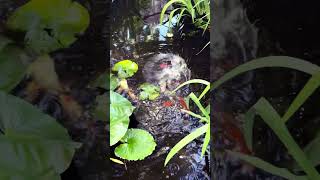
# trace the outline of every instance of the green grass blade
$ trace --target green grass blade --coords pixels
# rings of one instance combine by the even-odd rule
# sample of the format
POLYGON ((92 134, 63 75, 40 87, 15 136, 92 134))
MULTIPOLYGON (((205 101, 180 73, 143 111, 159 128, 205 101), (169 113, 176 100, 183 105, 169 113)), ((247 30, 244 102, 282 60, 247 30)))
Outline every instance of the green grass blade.
POLYGON ((283 122, 287 122, 290 118, 301 106, 313 93, 320 85, 320 73, 316 73, 318 74, 313 75, 304 87, 299 93, 282 118, 283 122))
POLYGON ((285 145, 288 150, 288 151, 297 162, 301 168, 305 171, 309 179, 320 179, 320 176, 316 169, 313 167, 312 163, 308 160, 306 155, 295 141, 291 135, 286 127, 284 122, 282 121, 280 116, 271 105, 265 98, 260 98, 258 102, 254 105, 254 109, 255 109, 257 114, 261 116, 261 117, 264 121, 273 131, 279 138, 284 145, 285 145))
POLYGON ((200 127, 198 128, 194 131, 188 135, 186 136, 175 145, 170 151, 167 156, 165 160, 164 166, 166 166, 169 161, 171 160, 174 155, 178 153, 179 149, 180 150, 195 139, 197 138, 206 132, 209 125, 207 124, 200 127))
POLYGON ((308 144, 304 149, 304 151, 308 158, 314 166, 316 166, 320 165, 320 154, 319 156, 320 148, 320 136, 317 137, 308 144))
POLYGON ((209 126, 208 126, 204 140, 203 144, 202 149, 201 157, 203 157, 205 153, 210 141, 210 123, 208 123, 209 126))
POLYGON ((181 10, 181 8, 176 8, 178 9, 174 9, 173 12, 172 10, 169 16, 169 27, 170 29, 172 25, 173 28, 172 20, 173 16, 174 15, 176 11, 181 10))
POLYGON ((207 112, 198 99, 195 95, 194 93, 190 93, 189 97, 192 99, 200 110, 207 119, 210 119, 209 113, 207 112))
POLYGON ((236 152, 234 152, 227 150, 228 153, 235 157, 239 158, 239 159, 255 166, 265 171, 278 176, 291 180, 307 180, 307 177, 305 176, 297 176, 293 174, 288 170, 284 168, 280 168, 273 165, 259 158, 236 152))
POLYGON ((160 17, 160 24, 162 24, 163 23, 164 15, 167 10, 172 4, 177 3, 185 4, 185 1, 181 0, 172 0, 170 1, 166 4, 164 6, 161 12, 160 17))
POLYGON ((256 112, 254 108, 255 107, 251 107, 246 113, 244 117, 244 136, 246 143, 247 147, 251 150, 252 150, 253 128, 256 112))
POLYGON ((248 71, 257 69, 261 68, 274 67, 279 67, 288 68, 300 71, 313 75, 319 72, 320 72, 320 67, 316 65, 306 61, 296 58, 284 56, 270 56, 268 57, 260 58, 246 63, 235 68, 226 74, 212 85, 212 90, 216 89, 218 87, 225 82, 229 80, 238 75, 248 71))
POLYGON ((210 85, 207 85, 206 87, 201 94, 198 99, 201 100, 202 98, 203 97, 204 97, 206 93, 210 90, 210 85))
POLYGON ((209 121, 207 118, 203 117, 202 116, 192 112, 193 111, 184 110, 186 109, 181 109, 181 111, 190 115, 196 118, 200 118, 198 119, 202 120, 206 122, 210 122, 209 121))
POLYGON ((173 92, 175 92, 184 86, 190 84, 194 84, 198 83, 203 84, 208 86, 209 84, 210 86, 210 82, 200 79, 193 79, 188 81, 187 81, 178 86, 177 88, 172 91, 173 92))

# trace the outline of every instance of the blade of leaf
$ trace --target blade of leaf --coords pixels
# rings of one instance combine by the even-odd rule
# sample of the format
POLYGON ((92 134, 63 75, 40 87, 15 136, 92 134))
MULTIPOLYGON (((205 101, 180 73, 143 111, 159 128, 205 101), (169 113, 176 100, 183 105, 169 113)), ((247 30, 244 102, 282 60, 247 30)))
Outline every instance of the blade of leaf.
POLYGON ((233 156, 238 158, 251 164, 265 171, 270 173, 287 179, 294 180, 307 180, 307 177, 305 176, 297 176, 293 174, 288 170, 284 168, 280 168, 273 165, 259 158, 236 152, 234 152, 227 150, 227 152, 233 156))
POLYGON ((209 125, 207 124, 199 128, 198 128, 194 131, 188 135, 186 136, 175 145, 170 151, 167 156, 165 161, 164 166, 168 165, 167 164, 175 154, 189 143, 193 141, 193 140, 197 138, 206 132, 209 125))
POLYGON ((203 144, 202 149, 201 157, 203 157, 203 155, 204 155, 207 148, 209 144, 210 140, 210 123, 207 125, 209 125, 207 129, 203 144))

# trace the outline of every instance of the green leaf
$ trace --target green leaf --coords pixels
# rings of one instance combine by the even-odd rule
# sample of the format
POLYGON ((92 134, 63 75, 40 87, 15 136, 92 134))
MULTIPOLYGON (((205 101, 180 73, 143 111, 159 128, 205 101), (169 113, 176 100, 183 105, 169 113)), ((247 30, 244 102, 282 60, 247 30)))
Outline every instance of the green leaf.
POLYGON ((111 146, 117 143, 125 134, 128 128, 129 124, 129 118, 133 112, 134 108, 130 102, 119 94, 115 92, 111 91, 110 92, 110 142, 110 146, 111 146))
POLYGON ((121 140, 124 144, 119 145, 115 150, 115 155, 123 159, 132 160, 141 160, 145 158, 151 154, 155 150, 156 144, 154 141, 154 139, 151 134, 144 130, 140 129, 129 129, 126 134, 121 140))
POLYGON ((138 89, 143 90, 140 92, 139 99, 141 100, 145 100, 147 99, 151 100, 155 100, 159 95, 160 97, 160 89, 159 87, 149 83, 144 83, 138 87, 140 88, 138 89))
POLYGON ((210 121, 206 132, 206 133, 204 141, 202 148, 202 152, 201 155, 202 157, 205 153, 205 151, 206 151, 208 146, 210 142, 210 121))
POLYGON ((122 79, 128 78, 133 76, 138 70, 138 65, 134 62, 130 60, 124 60, 115 64, 113 68, 112 67, 112 71, 116 71, 118 73, 118 77, 122 79))
POLYGON ((49 179, 57 179, 57 175, 65 171, 69 166, 75 152, 75 149, 79 147, 79 143, 73 142, 69 136, 67 130, 57 123, 56 120, 45 114, 28 103, 11 95, 0 92, 0 125, 2 136, 0 132, 0 170, 1 168, 0 176, 20 177, 24 180, 24 175, 27 177, 49 176, 48 173, 51 174, 49 179))
POLYGON ((20 7, 10 16, 7 22, 8 27, 13 30, 26 32, 25 39, 26 43, 35 51, 39 53, 47 53, 61 48, 65 48, 72 44, 76 39, 76 35, 84 32, 88 26, 90 18, 87 10, 77 2, 69 0, 32 0, 20 7))
POLYGON ((0 35, 0 51, 2 51, 4 47, 5 47, 9 44, 12 43, 12 40, 4 36, 0 35))
POLYGON ((90 83, 90 86, 95 87, 99 87, 104 89, 113 91, 114 90, 119 86, 120 81, 114 74, 110 74, 108 75, 106 71, 105 73, 101 74, 97 79, 90 83), (107 87, 108 83, 107 85, 108 79, 106 78, 109 78, 110 87, 109 88, 107 87))
POLYGON ((11 91, 22 79, 26 73, 27 67, 28 62, 30 59, 25 53, 24 51, 16 47, 9 45, 2 49, 2 52, 0 49, 0 90, 7 92, 11 91))
POLYGON ((259 158, 236 152, 234 152, 227 150, 227 152, 233 156, 238 158, 259 168, 274 175, 275 175, 291 180, 307 180, 307 177, 305 176, 297 176, 293 174, 288 170, 284 168, 280 168, 273 165, 259 158))
MULTIPOLYGON (((309 179, 320 179, 320 176, 316 169, 313 166, 313 165, 308 159, 306 155, 296 142, 295 142, 293 138, 286 127, 284 121, 282 121, 280 116, 274 109, 268 101, 264 98, 260 98, 258 102, 253 106, 250 113, 254 113, 260 115, 261 117, 264 121, 273 131, 279 138, 288 150, 288 151, 297 162, 301 168, 305 171, 309 179)), ((246 128, 251 126, 245 126, 245 132, 248 133, 252 134, 253 129, 248 129, 246 128)), ((251 114, 249 119, 245 119, 245 123, 247 121, 254 121, 254 117, 253 119, 251 114)), ((248 136, 245 136, 245 138, 250 137, 252 137, 252 135, 248 136)), ((254 122, 249 122, 250 125, 254 122)), ((248 141, 247 138, 246 141, 248 141)))
POLYGON ((204 134, 207 130, 209 126, 209 124, 206 124, 198 128, 194 131, 188 135, 186 136, 175 145, 170 151, 167 156, 165 161, 164 166, 168 165, 167 164, 175 154, 176 154, 184 147, 195 139, 204 134))
POLYGON ((96 102, 97 104, 94 110, 94 115, 96 119, 102 120, 106 121, 107 119, 107 112, 108 108, 107 104, 108 100, 107 93, 104 94, 96 97, 96 102))

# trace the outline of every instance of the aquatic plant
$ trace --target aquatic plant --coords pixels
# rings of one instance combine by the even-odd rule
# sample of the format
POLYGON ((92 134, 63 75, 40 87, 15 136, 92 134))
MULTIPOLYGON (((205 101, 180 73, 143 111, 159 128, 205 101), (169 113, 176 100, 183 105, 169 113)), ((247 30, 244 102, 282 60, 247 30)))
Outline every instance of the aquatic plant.
POLYGON ((76 36, 84 32, 88 26, 90 20, 88 11, 78 3, 70 0, 32 0, 17 9, 9 18, 7 22, 7 27, 11 30, 25 32, 25 41, 28 47, 29 47, 34 51, 40 53, 47 53, 61 48, 65 48, 72 44, 76 40, 76 36), (56 13, 58 9, 60 13, 56 13))
POLYGON ((161 24, 164 20, 164 16, 166 12, 169 8, 170 7, 174 5, 178 5, 170 12, 169 18, 168 20, 170 25, 172 25, 172 20, 175 15, 177 15, 177 23, 178 25, 180 21, 183 16, 190 16, 193 24, 197 27, 198 27, 204 30, 204 31, 208 29, 210 24, 210 0, 169 0, 168 2, 163 8, 160 15, 160 22, 161 24))
POLYGON ((147 83, 144 83, 140 85, 139 88, 141 91, 139 97, 140 100, 144 100, 148 99, 151 100, 155 100, 158 96, 159 98, 160 92, 160 88, 157 86, 147 83))
POLYGON ((0 175, 0 179, 45 179, 60 180, 60 174, 68 168, 70 164, 76 149, 80 147, 80 144, 72 141, 68 134, 67 130, 59 124, 56 120, 42 112, 30 104, 16 97, 0 91, 0 151, 0 164, 1 170, 0 175))
POLYGON ((205 134, 205 136, 202 148, 202 156, 204 155, 206 151, 210 141, 210 105, 209 105, 205 108, 200 101, 207 93, 210 89, 210 83, 207 81, 199 79, 192 79, 179 85, 173 92, 173 93, 184 86, 188 85, 189 84, 202 84, 206 85, 205 89, 202 92, 198 98, 192 91, 188 96, 188 98, 190 98, 196 105, 199 109, 201 113, 202 114, 197 114, 191 111, 182 109, 181 111, 182 111, 196 118, 200 119, 201 122, 205 123, 204 125, 196 129, 188 135, 186 136, 182 139, 171 149, 166 158, 165 161, 164 165, 166 166, 173 156, 178 153, 178 151, 197 138, 204 134, 205 134))
MULTIPOLYGON (((120 143, 115 149, 115 155, 123 159, 130 160, 141 160, 148 156, 155 150, 156 144, 151 134, 145 130, 139 129, 129 129, 129 124, 130 118, 135 108, 130 101, 113 90, 114 90, 118 87, 125 90, 129 90, 126 78, 131 77, 137 72, 138 68, 137 64, 130 60, 124 60, 115 64, 112 69, 113 71, 117 72, 117 76, 113 75, 110 75, 110 146, 112 146, 120 142, 120 143)), ((121 164, 121 161, 113 158, 112 162, 113 161, 121 164)), ((144 85, 143 87, 148 87, 144 85)), ((150 98, 149 93, 148 96, 150 98)))
POLYGON ((286 126, 286 123, 292 116, 314 92, 320 85, 320 67, 316 65, 303 60, 291 57, 281 56, 271 56, 254 60, 253 60, 237 67, 212 84, 212 90, 214 90, 225 82, 234 77, 245 72, 256 69, 270 67, 278 67, 294 69, 311 75, 311 77, 307 83, 299 93, 283 116, 280 116, 276 110, 272 106, 264 97, 261 97, 256 104, 251 107, 245 115, 244 132, 244 137, 249 148, 252 149, 252 141, 254 120, 256 115, 259 115, 266 124, 271 128, 288 150, 289 154, 293 157, 297 164, 296 166, 299 167, 299 171, 304 171, 307 176, 299 176, 294 174, 288 169, 277 167, 257 157, 252 156, 236 152, 226 151, 236 157, 270 173, 289 179, 320 179, 319 173, 314 167, 320 164, 320 159, 318 155, 320 151, 320 144, 319 137, 317 137, 313 140, 303 149, 301 149, 292 136, 286 126))

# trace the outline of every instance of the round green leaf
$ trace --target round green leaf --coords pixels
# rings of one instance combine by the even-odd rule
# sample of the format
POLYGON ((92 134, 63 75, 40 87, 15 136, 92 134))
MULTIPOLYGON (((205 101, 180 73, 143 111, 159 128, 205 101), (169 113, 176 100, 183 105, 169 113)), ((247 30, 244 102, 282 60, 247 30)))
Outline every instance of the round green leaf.
POLYGON ((122 61, 121 61, 115 64, 113 68, 111 69, 114 71, 118 72, 119 79, 120 78, 125 78, 132 77, 138 70, 138 65, 134 62, 130 60, 124 60, 122 61))
POLYGON ((32 0, 20 7, 10 16, 7 22, 8 27, 13 30, 22 31, 26 32, 25 39, 26 43, 35 51, 41 53, 47 53, 58 49, 67 47, 76 40, 75 35, 83 33, 88 26, 90 18, 88 11, 77 2, 69 0, 32 0))
POLYGON ((11 95, 8 95, 0 91, 0 127, 2 134, 0 132, 0 168, 3 172, 5 170, 7 174, 0 173, 0 177, 9 175, 11 176, 24 175, 32 177, 37 177, 43 173, 54 172, 50 174, 59 174, 65 171, 69 166, 74 155, 75 149, 79 147, 79 144, 72 141, 66 129, 56 122, 56 120, 43 113, 30 104, 18 98, 11 95))
POLYGON ((156 144, 151 134, 144 130, 140 129, 129 129, 126 134, 121 140, 125 144, 122 144, 116 147, 115 151, 115 155, 123 159, 132 160, 141 160, 150 155, 155 150, 156 144))
POLYGON ((111 91, 110 92, 110 142, 110 146, 111 146, 117 143, 125 134, 128 128, 129 124, 129 118, 133 112, 134 108, 130 102, 119 94, 115 92, 111 91))
POLYGON ((140 88, 138 89, 143 90, 140 93, 139 98, 140 100, 144 100, 148 99, 150 100, 154 100, 160 95, 159 91, 160 93, 160 89, 159 87, 149 83, 144 83, 138 87, 140 88))

